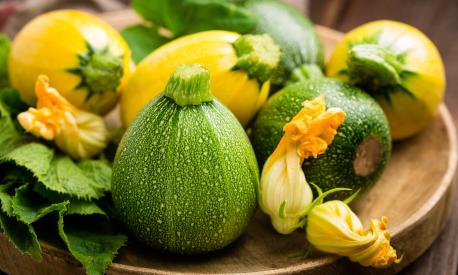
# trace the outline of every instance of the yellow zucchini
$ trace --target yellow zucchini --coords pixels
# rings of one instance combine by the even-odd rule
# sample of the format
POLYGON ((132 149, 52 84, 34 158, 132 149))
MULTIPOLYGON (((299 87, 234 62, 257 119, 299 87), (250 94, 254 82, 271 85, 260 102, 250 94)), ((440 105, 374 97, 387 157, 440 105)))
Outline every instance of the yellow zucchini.
POLYGON ((436 113, 439 105, 443 99, 445 88, 445 76, 443 63, 436 47, 423 33, 411 26, 399 22, 383 20, 367 23, 349 32, 335 49, 327 65, 327 76, 336 78, 346 81, 359 87, 374 96, 383 109, 389 122, 393 139, 400 139, 412 136, 428 125, 436 113))
POLYGON ((141 61, 122 94, 121 101, 121 116, 124 127, 128 127, 139 111, 152 99, 163 91, 168 80, 179 64, 200 64, 210 70, 212 91, 215 96, 230 109, 245 127, 268 97, 270 84, 269 78, 279 62, 280 50, 268 35, 241 35, 233 32, 223 31, 205 31, 180 38, 162 46, 141 61))
POLYGON ((83 12, 72 10, 58 10, 41 15, 29 22, 18 34, 12 43, 9 61, 9 73, 11 85, 20 91, 22 98, 30 104, 35 105, 36 99, 34 88, 37 77, 41 74, 47 75, 52 81, 53 86, 68 100, 78 108, 101 114, 105 113, 114 107, 119 96, 120 90, 130 76, 132 64, 130 50, 121 36, 107 24, 94 16, 83 12))

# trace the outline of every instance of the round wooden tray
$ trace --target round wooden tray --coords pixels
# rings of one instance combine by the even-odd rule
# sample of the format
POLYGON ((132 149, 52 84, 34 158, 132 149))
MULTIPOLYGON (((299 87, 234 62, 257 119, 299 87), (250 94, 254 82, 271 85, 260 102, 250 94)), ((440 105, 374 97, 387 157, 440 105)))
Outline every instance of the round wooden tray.
MULTIPOLYGON (((442 105, 436 118, 423 132, 413 138, 394 144, 392 157, 380 181, 351 205, 367 226, 370 218, 378 218, 385 214, 389 219, 389 228, 392 233, 392 244, 403 257, 402 263, 386 269, 377 270, 362 267, 343 258, 321 254, 305 259, 299 255, 307 246, 304 232, 298 232, 287 236, 276 234, 273 230, 267 217, 258 211, 245 234, 233 244, 219 252, 203 256, 181 257, 166 255, 151 250, 140 245, 131 243, 121 249, 116 261, 107 269, 107 274, 143 274, 204 273, 216 274, 227 273, 272 274, 337 274, 374 273, 391 274, 400 270, 422 254, 431 244, 438 235, 449 217, 455 198, 455 179, 457 167, 457 141, 454 123, 446 107, 442 105)), ((66 252, 48 243, 42 242, 43 254, 43 263, 38 263, 26 256, 21 255, 4 236, 0 234, 0 269, 12 274, 84 274, 82 267, 66 252)), ((328 54, 340 38, 341 34, 322 27, 318 27, 328 54)), ((118 27, 133 21, 125 19, 121 24, 117 14, 114 21, 118 27)))

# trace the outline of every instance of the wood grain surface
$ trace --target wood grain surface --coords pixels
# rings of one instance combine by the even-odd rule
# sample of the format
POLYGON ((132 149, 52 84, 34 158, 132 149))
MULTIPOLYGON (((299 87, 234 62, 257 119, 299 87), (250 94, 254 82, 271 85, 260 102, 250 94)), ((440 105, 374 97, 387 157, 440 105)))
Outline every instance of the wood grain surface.
MULTIPOLYGON (((354 274, 358 273, 373 274, 391 274, 401 269, 421 254, 433 241, 445 224, 448 219, 454 199, 455 189, 451 183, 456 173, 457 156, 455 131, 452 120, 446 108, 442 105, 440 114, 426 130, 416 137, 394 145, 393 156, 380 182, 352 205, 367 227, 369 218, 387 215, 390 220, 390 227, 393 234, 393 244, 405 258, 401 264, 389 269, 378 270, 363 268, 342 258, 317 254, 313 258, 303 259, 298 256, 307 246, 303 232, 298 232, 287 237, 276 234, 272 229, 266 216, 258 213, 244 236, 228 248, 220 252, 208 256, 192 257, 173 257, 154 252, 136 243, 131 243, 126 247, 122 248, 116 262, 108 269, 107 274, 166 274, 170 272, 218 273, 237 272, 246 272, 264 274, 294 273, 321 274, 354 274), (434 162, 430 161, 434 154, 434 162)), ((84 271, 69 255, 49 243, 43 243, 44 262, 40 264, 32 261, 29 257, 22 256, 2 237, 0 241, 0 268, 12 274, 79 274, 84 271)), ((340 34, 325 28, 319 28, 328 52, 340 38, 340 34)), ((106 18, 120 27, 130 21, 122 21, 130 15, 110 14, 106 18)))
MULTIPOLYGON (((458 46, 458 0, 437 0, 433 1, 413 0, 400 1, 396 0, 373 1, 355 0, 328 0, 326 1, 311 1, 309 7, 311 17, 314 22, 323 25, 345 32, 365 22, 380 19, 388 19, 401 21, 413 25, 428 35, 437 46, 445 63, 447 78, 447 90, 445 100, 457 126, 458 122, 458 46)), ((455 202, 452 216, 444 230, 427 252, 401 273, 408 275, 425 275, 429 274, 446 275, 456 275, 458 263, 458 202, 455 202)))

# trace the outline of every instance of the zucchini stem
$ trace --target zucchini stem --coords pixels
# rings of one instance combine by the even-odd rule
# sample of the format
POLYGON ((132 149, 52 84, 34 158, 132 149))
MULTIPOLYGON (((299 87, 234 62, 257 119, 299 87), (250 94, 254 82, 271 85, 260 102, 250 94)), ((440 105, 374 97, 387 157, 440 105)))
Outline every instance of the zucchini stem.
POLYGON ((273 73, 276 69, 280 61, 280 54, 281 56, 280 48, 276 45, 271 37, 267 34, 263 34, 261 35, 244 35, 237 39, 233 44, 235 50, 238 58, 237 62, 233 69, 235 70, 240 69, 246 71, 249 77, 257 79, 261 83, 262 83, 270 79, 273 73))
POLYGON ((179 106, 195 105, 199 105, 205 102, 212 101, 213 97, 211 92, 210 83, 210 76, 209 71, 202 66, 197 64, 190 65, 179 65, 176 70, 168 82, 165 89, 164 94, 175 101, 179 106))
POLYGON ((95 49, 87 43, 88 52, 83 55, 79 55, 79 60, 80 64, 76 67, 68 69, 67 71, 73 74, 80 76, 81 80, 77 87, 74 89, 87 89, 88 93, 85 100, 89 100, 93 96, 97 94, 102 94, 108 92, 115 92, 120 84, 124 72, 123 67, 123 56, 117 56, 111 53, 108 48, 102 49, 95 49))
POLYGON ((352 83, 369 91, 377 91, 387 87, 397 86, 402 84, 401 74, 404 70, 402 64, 395 53, 385 47, 375 44, 360 44, 352 47, 349 51, 349 57, 347 61, 349 79, 352 83))
POLYGON ((305 64, 293 70, 290 76, 288 83, 289 84, 302 81, 314 79, 323 78, 324 77, 323 73, 321 69, 318 65, 314 64, 305 64))

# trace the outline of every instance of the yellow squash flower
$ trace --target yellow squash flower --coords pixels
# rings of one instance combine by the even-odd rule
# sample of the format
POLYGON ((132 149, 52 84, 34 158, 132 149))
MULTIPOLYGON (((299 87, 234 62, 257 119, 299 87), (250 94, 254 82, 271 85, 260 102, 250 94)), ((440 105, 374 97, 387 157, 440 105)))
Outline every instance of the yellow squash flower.
POLYGON ((394 263, 398 263, 402 260, 397 257, 396 251, 390 244, 390 234, 387 228, 387 217, 382 217, 380 221, 375 219, 371 219, 371 225, 369 230, 364 230, 360 220, 344 202, 335 200, 317 206, 311 210, 308 216, 306 233, 308 241, 316 248, 321 251, 348 257, 352 261, 357 262, 364 266, 370 266, 378 268, 386 267, 394 263))
POLYGON ((324 96, 320 96, 310 101, 305 101, 301 110, 291 121, 284 126, 285 133, 274 152, 267 160, 263 169, 259 189, 259 203, 262 210, 271 217, 272 224, 277 231, 282 234, 289 234, 300 226, 300 222, 312 201, 313 195, 310 187, 306 181, 302 166, 304 159, 311 157, 315 158, 320 154, 324 153, 333 140, 338 128, 344 121, 345 114, 340 108, 332 108, 326 109, 324 96))
POLYGON ((27 131, 35 136, 43 138, 47 140, 54 140, 57 146, 63 151, 75 159, 82 159, 89 158, 100 153, 106 147, 108 140, 108 131, 102 117, 85 111, 79 110, 62 97, 57 90, 49 86, 49 78, 41 74, 37 80, 35 88, 37 99, 37 108, 30 108, 25 112, 18 115, 18 119, 21 126, 27 131))

